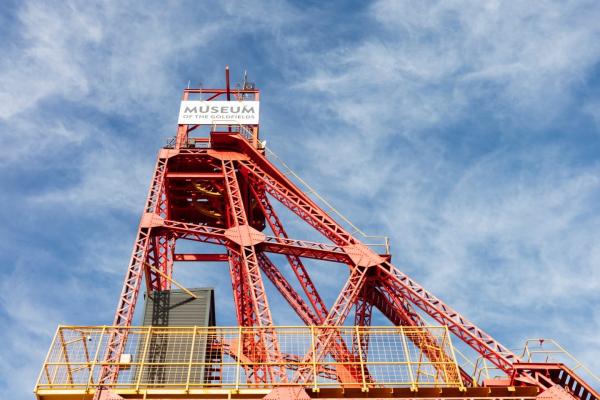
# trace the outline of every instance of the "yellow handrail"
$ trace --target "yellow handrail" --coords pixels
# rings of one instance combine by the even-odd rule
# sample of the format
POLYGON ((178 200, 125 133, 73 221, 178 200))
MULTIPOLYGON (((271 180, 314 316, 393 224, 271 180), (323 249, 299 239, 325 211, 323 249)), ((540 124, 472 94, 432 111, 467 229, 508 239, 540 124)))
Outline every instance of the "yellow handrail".
MULTIPOLYGON (((367 391, 372 387, 391 386, 406 386, 415 390, 419 387, 437 387, 441 385, 462 388, 456 360, 446 356, 429 359, 432 349, 426 349, 426 355, 417 345, 417 335, 432 335, 443 348, 438 349, 440 353, 453 354, 447 329, 438 326, 420 327, 390 327, 320 326, 244 327, 120 327, 128 331, 125 352, 132 357, 125 366, 120 360, 108 362, 97 358, 106 354, 105 333, 113 327, 77 326, 60 326, 54 336, 64 341, 54 339, 35 387, 36 394, 51 390, 81 390, 87 392, 94 384, 94 377, 104 365, 120 365, 118 380, 102 385, 117 390, 132 390, 137 393, 166 388, 188 393, 203 388, 222 388, 234 393, 242 389, 273 387, 280 384, 306 386, 318 391, 322 387, 340 387, 356 385, 356 376, 335 375, 341 365, 350 366, 362 375, 358 377, 362 390, 367 391), (335 328, 348 343, 359 343, 357 356, 349 359, 340 356, 306 360, 320 334, 335 328), (277 333, 281 350, 286 356, 282 360, 267 362, 259 347, 243 350, 243 336, 248 335, 258 337, 265 328, 277 333), (253 371, 263 371, 271 368, 281 368, 291 371, 308 368, 314 372, 308 382, 279 382, 268 375, 262 381, 253 375, 253 371), (412 370, 430 371, 434 369, 450 371, 442 379, 432 374, 415 377, 412 370), (54 376, 42 372, 49 369, 55 372, 54 376), (360 346, 363 340, 368 340, 368 346, 360 346), (71 340, 83 336, 86 340, 71 340), (69 346, 61 346, 68 341, 69 346)), ((341 351, 339 347, 330 351, 341 351)))

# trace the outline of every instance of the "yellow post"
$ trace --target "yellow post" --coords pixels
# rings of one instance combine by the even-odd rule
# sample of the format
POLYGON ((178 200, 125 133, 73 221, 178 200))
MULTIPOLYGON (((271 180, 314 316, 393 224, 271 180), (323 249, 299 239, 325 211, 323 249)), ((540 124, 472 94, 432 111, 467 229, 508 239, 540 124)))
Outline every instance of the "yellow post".
MULTIPOLYGON (((313 392, 318 392, 319 390, 318 386, 317 385, 318 375, 316 359, 315 354, 316 350, 315 341, 315 335, 314 328, 316 328, 312 325, 310 326, 311 340, 311 354, 313 355, 312 359, 313 371, 313 392)), ((301 368, 301 366, 298 367, 301 368)))
MULTIPOLYGON (((423 349, 419 348, 419 358, 417 362, 416 381, 416 385, 418 386, 421 375, 427 375, 427 373, 422 372, 423 356, 423 349)), ((415 331, 411 332, 413 335, 417 336, 417 340, 420 342, 423 340, 419 339, 420 333, 421 332, 413 332, 415 331)), ((434 384, 436 383, 436 379, 434 376, 434 384)), ((415 342, 413 337, 413 343, 415 342)), ((424 346, 428 346, 427 344, 424 346)))
MULTIPOLYGON (((449 381, 454 378, 449 375, 447 362, 445 356, 444 358, 446 344, 446 340, 448 337, 448 331, 444 330, 442 335, 442 339, 439 347, 440 355, 439 359, 442 362, 443 378, 442 382, 455 384, 456 379, 451 382, 449 381)), ((438 375, 440 374, 439 368, 436 368, 438 375)), ((458 373, 458 369, 456 372, 458 373)))
POLYGON ((447 326, 444 327, 448 345, 451 351, 452 356, 454 361, 455 370, 458 377, 459 387, 461 391, 466 391, 466 387, 464 385, 458 364, 454 348, 452 344, 451 337, 447 326))
POLYGON ((400 328, 400 332, 402 339, 403 345, 405 352, 407 365, 409 374, 409 378, 411 382, 411 391, 415 391, 417 390, 417 386, 415 384, 415 380, 413 375, 412 366, 410 359, 410 355, 408 347, 406 340, 404 329, 401 325, 400 328))
POLYGON ((64 339, 64 335, 62 329, 60 329, 59 332, 59 337, 61 344, 61 345, 63 352, 63 356, 65 361, 65 365, 67 370, 67 374, 68 382, 73 385, 73 379, 72 375, 71 368, 68 356, 68 351, 67 346, 64 339))
POLYGON ((532 356, 529 350, 529 340, 527 340, 524 347, 522 356, 520 357, 523 359, 527 362, 531 362, 532 360, 532 356), (526 356, 527 354, 527 358, 526 356))
POLYGON ((141 381, 141 379, 147 352, 148 350, 149 342, 151 341, 152 327, 153 326, 149 326, 147 329, 146 336, 146 340, 144 344, 144 348, 143 351, 139 365, 138 372, 138 377, 137 377, 135 389, 136 393, 139 393, 139 388, 141 381))
POLYGON ((189 393, 189 387, 191 372, 193 359, 195 343, 196 338, 197 334, 196 330, 197 328, 198 327, 194 326, 193 330, 191 347, 189 360, 187 377, 186 380, 186 393, 189 393))
POLYGON ((86 341, 86 338, 83 331, 80 331, 81 338, 83 345, 84 349, 84 353, 86 358, 88 368, 90 371, 90 375, 92 371, 90 363, 90 356, 88 348, 86 341))
POLYGON ((365 373, 364 363, 361 344, 361 340, 358 325, 355 325, 355 332, 357 339, 360 364, 361 370, 362 386, 361 391, 364 392, 368 392, 369 389, 366 384, 365 373))
POLYGON ((481 362, 483 366, 483 370, 485 373, 485 377, 486 379, 490 379, 490 371, 487 365, 487 362, 485 362, 485 358, 481 358, 481 362))
POLYGON ((239 326, 238 331, 238 341, 237 357, 236 371, 235 386, 234 390, 237 394, 239 391, 240 367, 241 369, 241 351, 243 346, 242 331, 242 326, 239 326))
POLYGON ((47 353, 44 361, 43 368, 41 369, 37 379, 36 387, 35 388, 34 393, 37 392, 38 388, 39 387, 42 374, 44 371, 48 380, 48 384, 51 388, 52 384, 50 375, 48 371, 47 365, 50 355, 55 344, 56 338, 58 334, 58 332, 61 326, 59 325, 56 330, 49 349, 47 353))
POLYGON ((103 326, 101 332, 98 342, 94 357, 92 361, 91 367, 91 371, 86 386, 85 392, 88 393, 90 385, 94 384, 93 377, 93 372, 97 364, 98 357, 103 338, 105 333, 106 327, 107 326, 103 326))

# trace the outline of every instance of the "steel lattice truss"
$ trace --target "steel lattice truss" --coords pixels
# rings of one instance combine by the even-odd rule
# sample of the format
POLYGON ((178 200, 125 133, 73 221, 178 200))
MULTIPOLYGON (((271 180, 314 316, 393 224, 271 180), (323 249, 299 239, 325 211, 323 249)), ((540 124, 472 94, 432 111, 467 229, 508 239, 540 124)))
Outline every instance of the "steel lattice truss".
MULTIPOLYGON (((193 139, 190 134, 199 126, 179 125, 174 146, 160 150, 113 324, 118 327, 130 327, 139 293, 144 282, 148 291, 169 289, 174 261, 228 261, 237 321, 240 326, 271 327, 273 322, 263 278, 267 277, 302 321, 308 325, 340 327, 354 310, 355 325, 370 326, 373 309, 377 309, 395 325, 424 326, 420 312, 442 325, 491 363, 518 381, 539 385, 543 381, 534 371, 518 368, 520 360, 515 354, 394 266, 388 254, 378 254, 347 231, 267 158, 258 141, 258 126, 227 127, 226 131, 210 130, 209 138, 193 139), (329 308, 322 299, 304 264, 304 258, 347 264, 349 275, 334 304, 329 308), (288 209, 327 239, 326 243, 290 238, 273 205, 273 200, 288 209), (177 254, 176 242, 183 239, 223 246, 223 254, 177 254), (271 258, 271 254, 284 254, 298 282, 297 286, 290 283, 271 258)), ((268 383, 289 381, 289 376, 282 368, 269 367, 268 363, 281 364, 287 355, 280 353, 276 331, 264 328, 259 334, 244 337, 243 353, 260 365, 247 373, 253 381, 268 383)), ((323 333, 304 361, 321 360, 331 354, 338 361, 355 361, 359 354, 368 353, 368 341, 347 344, 335 329, 323 333)), ((110 337, 100 384, 116 381, 119 371, 116 362, 123 351, 127 336, 127 329, 115 329, 110 337)), ((183 98, 200 94, 211 100, 220 96, 258 99, 258 90, 250 88, 234 91, 227 89, 186 89, 183 98)), ((360 373, 342 365, 333 373, 347 382, 360 373)), ((430 351, 435 339, 420 338, 415 345, 444 361, 438 352, 430 351)), ((293 382, 311 381, 313 369, 299 369, 293 373, 293 382)), ((463 381, 469 385, 469 376, 463 373, 463 381)))

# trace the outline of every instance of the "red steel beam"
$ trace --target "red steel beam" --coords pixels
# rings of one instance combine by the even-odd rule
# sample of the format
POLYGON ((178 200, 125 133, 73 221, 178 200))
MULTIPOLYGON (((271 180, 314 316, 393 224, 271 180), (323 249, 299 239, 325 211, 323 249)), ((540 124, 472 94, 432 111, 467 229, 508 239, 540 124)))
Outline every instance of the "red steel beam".
MULTIPOLYGON (((337 262, 350 263, 351 259, 347 254, 342 247, 334 245, 294 239, 265 236, 264 241, 255 245, 260 250, 280 254, 287 254, 297 256, 337 262)), ((167 228, 177 233, 178 237, 184 239, 224 245, 233 246, 234 244, 225 235, 226 229, 169 220, 163 220, 161 227, 162 229, 167 228)))
POLYGON ((320 325, 320 320, 318 317, 287 280, 279 270, 264 253, 260 252, 258 255, 259 264, 262 271, 273 284, 292 308, 306 325, 320 325))
MULTIPOLYGON (((131 325, 141 285, 142 277, 147 264, 149 245, 151 241, 150 228, 145 226, 141 222, 138 231, 129 265, 125 277, 123 286, 115 314, 113 326, 118 327, 126 327, 131 325)), ((128 333, 127 329, 121 330, 117 328, 111 330, 108 340, 104 360, 108 363, 116 363, 104 365, 101 369, 97 385, 101 388, 105 384, 116 381, 119 369, 117 362, 124 349, 128 333)), ((156 164, 144 209, 146 213, 161 213, 163 190, 167 159, 159 157, 156 164)))
POLYGON ((169 172, 166 174, 167 178, 174 179, 223 179, 224 177, 223 173, 212 172, 193 172, 169 172))
MULTIPOLYGON (((273 327, 272 318, 254 246, 240 237, 239 251, 242 257, 242 265, 243 273, 247 278, 252 301, 253 311, 256 316, 256 325, 260 327, 273 327)), ((232 221, 242 237, 242 232, 249 227, 243 200, 236 174, 236 170, 234 162, 230 160, 222 160, 222 169, 225 175, 225 182, 232 221)), ((271 381, 287 382, 287 375, 281 365, 283 359, 279 350, 278 339, 273 329, 260 330, 261 344, 264 348, 266 363, 280 363, 280 365, 263 365, 255 375, 264 382, 271 381)))
POLYGON ((234 297, 234 303, 236 307, 236 314, 239 326, 251 327, 255 325, 257 321, 256 315, 252 306, 252 302, 249 295, 247 277, 244 273, 243 268, 243 261, 241 256, 237 251, 228 250, 230 273, 232 280, 232 285, 234 297))
POLYGON ((178 262, 228 262, 229 258, 228 254, 200 254, 196 253, 190 254, 179 253, 174 255, 174 260, 178 262))
MULTIPOLYGON (((328 313, 327 307, 319 294, 299 256, 289 255, 289 253, 286 257, 303 290, 317 315, 319 321, 323 321, 326 317, 328 313)), ((265 193, 261 191, 257 191, 254 186, 250 186, 251 191, 258 203, 265 217, 276 238, 288 239, 288 236, 279 218, 273 208, 265 193)))
MULTIPOLYGON (((390 263, 386 261, 378 267, 387 274, 385 280, 401 286, 403 297, 409 300, 437 321, 448 326, 451 331, 473 348, 485 358, 504 371, 508 373, 512 372, 512 364, 519 361, 517 356, 486 333, 467 320, 398 270, 390 263)), ((276 169, 261 154, 246 146, 244 151, 252 156, 250 160, 243 160, 239 162, 248 172, 264 185, 267 191, 284 205, 337 244, 356 243, 359 242, 343 229, 322 210, 314 205, 303 196, 297 187, 280 173, 271 175, 258 165, 272 169, 276 169)))
POLYGON ((254 163, 241 159, 240 164, 254 177, 253 182, 255 184, 259 182, 264 184, 267 191, 282 204, 300 217, 336 244, 345 245, 359 242, 342 228, 322 210, 312 204, 303 196, 298 195, 281 184, 266 173, 254 163))
POLYGON ((383 273, 382 284, 390 286, 405 299, 409 300, 439 323, 447 326, 450 331, 480 354, 486 359, 506 373, 511 374, 514 368, 512 364, 520 362, 519 358, 510 350, 498 342, 485 332, 469 321, 417 283, 387 261, 378 266, 383 273))

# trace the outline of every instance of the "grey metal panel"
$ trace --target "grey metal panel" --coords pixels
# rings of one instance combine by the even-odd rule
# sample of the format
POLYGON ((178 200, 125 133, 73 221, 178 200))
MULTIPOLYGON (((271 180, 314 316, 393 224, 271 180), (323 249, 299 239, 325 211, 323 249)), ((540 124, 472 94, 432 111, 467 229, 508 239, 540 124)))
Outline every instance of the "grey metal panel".
MULTIPOLYGON (((143 322, 144 326, 169 327, 179 327, 196 326, 203 327, 214 326, 215 322, 214 301, 214 290, 210 288, 198 288, 189 290, 196 295, 195 299, 188 294, 180 290, 171 290, 151 293, 146 299, 143 322)), ((148 346, 148 351, 146 358, 146 363, 182 363, 182 365, 164 366, 165 365, 148 366, 143 370, 142 381, 153 386, 160 387, 166 384, 184 384, 187 377, 189 358, 192 351, 192 335, 188 333, 180 335, 173 331, 167 335, 156 334, 161 331, 157 327, 148 346)), ((212 340, 205 335, 199 334, 193 344, 193 362, 207 362, 207 356, 214 359, 207 354, 207 346, 212 340)), ((197 365, 190 369, 190 382, 205 383, 210 379, 210 366, 197 365)))
POLYGON ((214 305, 214 289, 210 288, 198 288, 189 290, 197 296, 196 300, 181 290, 172 290, 157 292, 152 292, 150 296, 146 296, 143 325, 148 326, 214 326, 215 322, 214 305))

